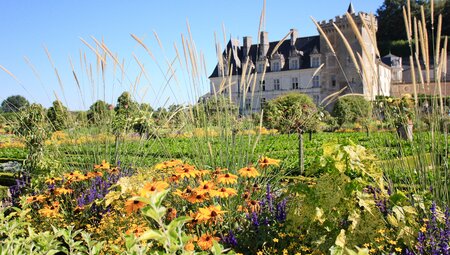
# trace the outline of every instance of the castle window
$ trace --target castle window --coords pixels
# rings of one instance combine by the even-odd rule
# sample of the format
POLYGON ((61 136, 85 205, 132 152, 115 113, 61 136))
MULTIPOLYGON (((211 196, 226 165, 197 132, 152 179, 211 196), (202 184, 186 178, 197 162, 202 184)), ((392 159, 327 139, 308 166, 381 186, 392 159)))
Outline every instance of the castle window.
POLYGON ((312 84, 313 82, 313 87, 315 88, 320 87, 320 80, 319 76, 314 76, 313 79, 312 84))
POLYGON ((245 100, 245 109, 247 110, 251 109, 251 100, 252 99, 248 98, 246 99, 245 100))
POLYGON ((319 67, 320 65, 320 58, 318 57, 312 57, 311 60, 311 66, 312 68, 319 67))
POLYGON ((280 90, 280 80, 278 79, 274 79, 274 90, 280 90))
POLYGON ((271 67, 272 71, 280 71, 280 63, 278 62, 274 62, 272 68, 271 67))
POLYGON ((333 75, 331 77, 331 84, 333 87, 336 86, 336 81, 337 83, 336 78, 336 77, 337 76, 333 75))
POLYGON ((292 80, 292 89, 299 89, 298 78, 299 77, 293 77, 292 80))
POLYGON ((266 103, 266 98, 261 98, 261 102, 260 102, 261 104, 261 108, 263 108, 266 103))
POLYGON ((296 59, 292 60, 291 59, 291 64, 290 69, 298 69, 298 60, 296 59))
POLYGON ((258 73, 262 73, 264 70, 264 64, 260 63, 259 65, 258 63, 258 67, 257 71, 258 73))
POLYGON ((266 89, 265 84, 265 80, 264 80, 260 81, 260 83, 261 91, 265 91, 266 89))
POLYGON ((320 95, 313 95, 313 101, 317 104, 319 104, 320 97, 318 96, 320 95))

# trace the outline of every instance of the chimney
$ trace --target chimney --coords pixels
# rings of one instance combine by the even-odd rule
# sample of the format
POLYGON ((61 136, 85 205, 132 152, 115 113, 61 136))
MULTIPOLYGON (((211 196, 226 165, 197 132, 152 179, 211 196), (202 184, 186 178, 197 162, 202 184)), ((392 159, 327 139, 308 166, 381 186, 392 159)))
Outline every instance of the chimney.
POLYGON ((293 28, 294 29, 290 29, 291 35, 290 34, 290 39, 291 41, 290 40, 291 47, 295 47, 295 43, 297 38, 298 38, 298 30, 293 28))
POLYGON ((260 57, 265 57, 267 54, 269 49, 268 32, 261 31, 260 36, 260 57))
POLYGON ((243 59, 241 60, 246 61, 246 59, 249 53, 252 43, 252 37, 250 36, 247 36, 243 37, 243 59))

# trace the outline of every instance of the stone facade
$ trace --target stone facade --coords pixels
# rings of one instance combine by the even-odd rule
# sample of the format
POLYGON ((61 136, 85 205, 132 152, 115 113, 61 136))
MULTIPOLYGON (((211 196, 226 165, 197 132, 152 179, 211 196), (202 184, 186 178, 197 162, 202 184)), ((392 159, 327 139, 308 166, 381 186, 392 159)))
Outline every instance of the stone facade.
POLYGON ((346 16, 338 16, 332 20, 319 22, 320 26, 329 39, 336 54, 331 51, 323 36, 298 37, 297 29, 291 29, 290 38, 283 41, 269 42, 268 32, 261 32, 258 44, 252 44, 252 37, 244 37, 242 46, 237 40, 231 39, 228 43, 224 52, 219 54, 219 61, 210 78, 210 90, 209 95, 221 94, 229 98, 239 106, 241 114, 246 114, 260 110, 264 103, 283 94, 295 91, 310 95, 317 104, 336 92, 362 94, 368 99, 373 99, 378 95, 389 95, 391 80, 391 68, 375 57, 376 49, 369 34, 377 30, 376 20, 371 20, 370 16, 362 12, 355 14, 351 5, 348 11, 352 16, 361 33, 366 49, 365 55, 351 28, 346 16), (363 72, 359 73, 350 57, 344 44, 334 27, 333 23, 337 25, 347 39, 355 55, 361 56, 360 67, 363 72))

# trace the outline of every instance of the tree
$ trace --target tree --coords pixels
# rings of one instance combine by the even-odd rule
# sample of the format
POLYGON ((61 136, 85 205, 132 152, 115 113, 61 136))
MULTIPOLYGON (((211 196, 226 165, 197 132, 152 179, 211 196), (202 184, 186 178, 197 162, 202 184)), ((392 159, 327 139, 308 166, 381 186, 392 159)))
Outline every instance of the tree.
POLYGON ((107 121, 111 115, 110 116, 111 109, 112 111, 112 106, 101 100, 97 101, 91 105, 87 113, 87 119, 89 123, 94 124, 106 124, 107 121))
POLYGON ((3 112, 18 112, 21 108, 26 107, 30 104, 29 103, 27 99, 22 96, 18 95, 13 95, 15 96, 11 96, 4 100, 1 105, 1 108, 3 112))
POLYGON ((338 99, 333 109, 332 114, 337 120, 338 125, 341 126, 346 123, 353 123, 358 122, 364 126, 368 127, 368 121, 371 117, 371 106, 370 102, 365 99, 363 95, 344 95, 338 99))
POLYGON ((67 109, 62 103, 61 101, 57 100, 53 102, 51 107, 49 108, 47 112, 47 116, 49 120, 52 125, 54 130, 62 130, 68 127, 69 121, 69 113, 67 109))
POLYGON ((290 93, 268 101, 264 107, 263 121, 267 127, 277 129, 281 132, 288 133, 294 132, 298 134, 299 148, 299 164, 301 175, 304 171, 303 138, 303 133, 306 131, 316 130, 319 123, 318 111, 311 97, 305 94, 297 93, 290 93))

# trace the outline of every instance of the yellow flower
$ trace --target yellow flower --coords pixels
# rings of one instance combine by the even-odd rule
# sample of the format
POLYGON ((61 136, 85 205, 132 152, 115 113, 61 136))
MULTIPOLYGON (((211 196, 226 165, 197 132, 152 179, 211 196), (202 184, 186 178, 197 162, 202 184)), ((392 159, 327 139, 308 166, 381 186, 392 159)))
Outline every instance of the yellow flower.
POLYGON ((197 173, 198 175, 198 170, 195 169, 195 167, 187 164, 183 164, 183 165, 175 167, 175 173, 181 178, 185 178, 196 177, 197 173))
POLYGON ((94 165, 94 169, 108 169, 110 168, 110 164, 107 162, 105 161, 107 160, 102 160, 102 163, 99 165, 94 165))
POLYGON ((239 174, 244 177, 247 177, 252 178, 256 177, 260 175, 258 171, 254 167, 248 166, 249 167, 240 168, 242 169, 238 170, 239 174))
POLYGON ((195 189, 195 193, 196 191, 198 195, 199 194, 203 195, 210 192, 210 191, 214 189, 214 183, 213 183, 209 181, 202 181, 200 185, 195 189))
POLYGON ((399 247, 397 247, 396 246, 395 251, 400 252, 403 250, 399 247))
POLYGON ((54 192, 55 192, 56 195, 61 195, 70 194, 74 191, 72 189, 60 188, 56 188, 54 192))
POLYGON ((271 165, 279 166, 279 164, 280 160, 273 159, 266 157, 262 157, 262 158, 258 160, 258 163, 261 168, 263 168, 267 167, 271 165))
POLYGON ((145 197, 149 197, 151 194, 165 190, 169 185, 167 182, 161 181, 156 181, 154 182, 149 183, 151 182, 146 183, 141 191, 141 196, 145 197))
POLYGON ((420 231, 424 233, 425 231, 426 233, 426 229, 427 230, 425 226, 422 226, 420 229, 420 231))
POLYGON ((39 202, 43 202, 46 198, 46 196, 42 195, 35 195, 37 196, 33 196, 27 197, 26 202, 28 203, 39 202))
POLYGON ((57 181, 61 181, 62 179, 63 178, 58 178, 52 177, 45 180, 46 185, 47 184, 52 185, 56 183, 57 181))
POLYGON ((219 183, 226 184, 232 184, 237 183, 237 180, 238 176, 233 174, 225 173, 227 174, 219 174, 217 179, 219 183))
POLYGON ((181 160, 173 159, 171 160, 160 163, 154 166, 156 170, 161 170, 177 166, 182 164, 182 162, 181 160))
POLYGON ((44 206, 44 208, 39 210, 38 213, 45 217, 55 217, 59 216, 59 202, 52 202, 54 203, 50 206, 48 205, 44 206))
POLYGON ((204 208, 199 208, 199 211, 196 217, 196 219, 200 222, 212 220, 210 221, 215 222, 221 219, 223 214, 227 211, 221 211, 221 206, 217 206, 211 205, 211 206, 204 208))
POLYGON ((397 243, 397 242, 393 240, 389 240, 388 243, 392 245, 396 245, 397 243))
POLYGON ((216 197, 227 198, 231 196, 237 195, 237 191, 235 190, 236 189, 223 187, 217 190, 212 190, 211 189, 210 194, 212 197, 216 197))
POLYGON ((258 251, 257 254, 258 255, 263 255, 263 252, 262 251, 258 251))
POLYGON ((273 242, 276 243, 280 242, 279 241, 279 239, 275 238, 273 238, 273 242))

